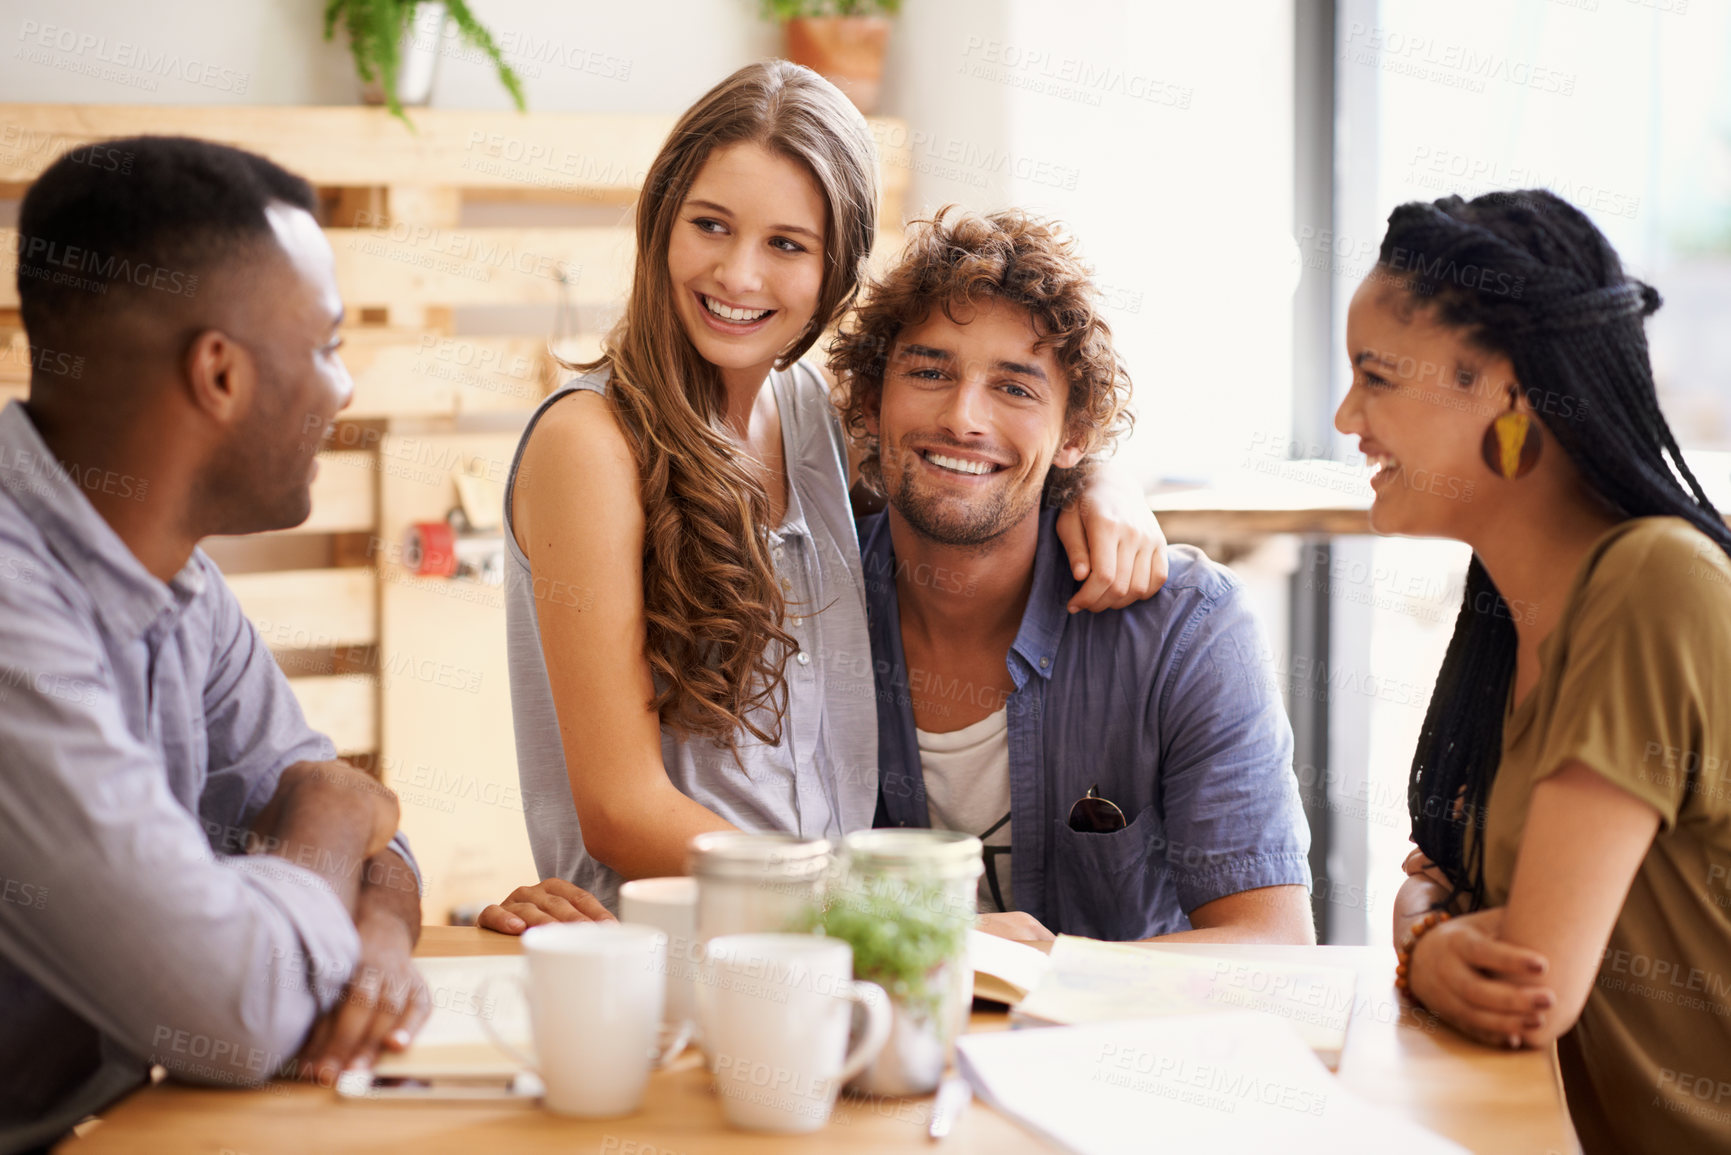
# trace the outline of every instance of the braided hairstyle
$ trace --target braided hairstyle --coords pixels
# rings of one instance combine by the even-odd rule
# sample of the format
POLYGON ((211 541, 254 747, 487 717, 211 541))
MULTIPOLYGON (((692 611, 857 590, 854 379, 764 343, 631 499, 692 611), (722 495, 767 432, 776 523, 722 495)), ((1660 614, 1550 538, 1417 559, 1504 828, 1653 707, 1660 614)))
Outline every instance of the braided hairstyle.
MULTIPOLYGON (((1413 307, 1434 310, 1435 319, 1508 359, 1526 396, 1573 398, 1573 406, 1531 405, 1532 413, 1586 482, 1622 518, 1668 515, 1686 519, 1731 554, 1731 534, 1687 465, 1658 405, 1642 319, 1661 305, 1657 290, 1625 275, 1615 249, 1581 211, 1547 190, 1531 190, 1403 204, 1392 212, 1373 275, 1398 282, 1413 307)), ((1468 837, 1470 828, 1482 831, 1484 810, 1501 757, 1503 715, 1515 666, 1516 636, 1513 620, 1477 555, 1470 561, 1462 604, 1426 715, 1410 772, 1408 800, 1415 841, 1477 909, 1484 904, 1483 837, 1468 837)))

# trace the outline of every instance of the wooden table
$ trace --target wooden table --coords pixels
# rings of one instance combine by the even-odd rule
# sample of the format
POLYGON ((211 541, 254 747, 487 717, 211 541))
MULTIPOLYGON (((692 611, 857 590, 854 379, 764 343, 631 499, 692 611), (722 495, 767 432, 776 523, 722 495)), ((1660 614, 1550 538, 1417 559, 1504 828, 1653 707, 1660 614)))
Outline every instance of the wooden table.
MULTIPOLYGON (((1328 536, 1370 534, 1369 511, 1374 495, 1365 466, 1352 460, 1286 459, 1282 443, 1250 451, 1241 463, 1226 462, 1205 485, 1158 484, 1148 492, 1149 503, 1170 540, 1210 542, 1285 534, 1328 536)), ((1731 525, 1731 453, 1722 450, 1686 449, 1686 461, 1727 523, 1731 525)))
MULTIPOLYGON (((255 1091, 209 1090, 163 1083, 142 1089, 109 1111, 85 1137, 61 1146, 74 1155, 143 1151, 260 1153, 277 1152, 553 1152, 610 1155, 695 1155, 702 1152, 867 1152, 924 1148, 930 1100, 841 1100, 828 1127, 813 1135, 780 1138, 728 1130, 696 1056, 689 1056, 673 1069, 652 1078, 642 1111, 624 1119, 590 1122, 560 1118, 531 1107, 344 1103, 326 1088, 280 1083, 255 1091)), ((1370 947, 1286 947, 1162 946, 1152 948, 1275 960, 1303 959, 1356 968, 1360 977, 1353 1020, 1339 1075, 1346 1087, 1478 1152, 1569 1153, 1577 1151, 1548 1052, 1503 1053, 1475 1045, 1427 1016, 1403 1008, 1393 988, 1390 952, 1370 947)), ((1044 1151, 1047 1146, 998 1113, 976 1102, 941 1148, 948 1155, 976 1155, 1044 1151)), ((417 953, 426 956, 516 953, 519 940, 471 928, 428 926, 417 953)), ((976 1013, 972 1030, 1004 1029, 1004 1014, 976 1013)))
POLYGON ((1272 461, 1282 471, 1272 476, 1242 469, 1206 485, 1188 486, 1164 485, 1155 487, 1147 496, 1169 540, 1211 544, 1238 539, 1257 539, 1270 534, 1351 535, 1370 533, 1369 510, 1373 494, 1362 470, 1351 470, 1340 463, 1311 461, 1272 461))

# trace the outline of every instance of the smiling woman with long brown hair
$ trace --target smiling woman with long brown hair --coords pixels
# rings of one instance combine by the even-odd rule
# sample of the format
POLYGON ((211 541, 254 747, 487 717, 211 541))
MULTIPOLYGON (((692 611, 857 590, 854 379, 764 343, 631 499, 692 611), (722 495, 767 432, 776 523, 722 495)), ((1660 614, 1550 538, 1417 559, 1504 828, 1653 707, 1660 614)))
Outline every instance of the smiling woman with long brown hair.
MULTIPOLYGON (((482 912, 481 924, 510 934, 549 920, 605 916, 622 879, 679 874, 693 834, 735 828, 831 837, 872 824, 877 792, 875 706, 857 538, 848 496, 846 444, 820 373, 799 360, 854 297, 876 231, 877 159, 867 123, 838 90, 810 70, 774 60, 741 69, 703 96, 678 122, 649 170, 636 211, 636 261, 630 297, 598 360, 541 405, 526 427, 508 485, 506 601, 517 756, 531 844, 542 880, 482 912)), ((1164 575, 1158 528, 1139 493, 1114 481, 1071 517, 1072 557, 1092 569, 1086 607, 1105 608, 1151 594, 1164 575)))
POLYGON ((1689 467, 1659 407, 1642 322, 1661 303, 1657 291, 1626 275, 1612 246, 1580 211, 1545 190, 1403 205, 1392 214, 1376 267, 1353 298, 1346 335, 1355 377, 1335 421, 1378 467, 1371 521, 1376 532, 1456 538, 1473 546, 1464 599, 1414 756, 1408 797, 1417 848, 1395 906, 1395 943, 1411 995, 1465 1032, 1494 1046, 1544 1046, 1555 1039, 1572 1117, 1586 1150, 1722 1151, 1731 1146, 1731 1109, 1701 1102, 1722 1093, 1731 1056, 1731 735, 1725 695, 1731 676, 1731 534, 1689 467))

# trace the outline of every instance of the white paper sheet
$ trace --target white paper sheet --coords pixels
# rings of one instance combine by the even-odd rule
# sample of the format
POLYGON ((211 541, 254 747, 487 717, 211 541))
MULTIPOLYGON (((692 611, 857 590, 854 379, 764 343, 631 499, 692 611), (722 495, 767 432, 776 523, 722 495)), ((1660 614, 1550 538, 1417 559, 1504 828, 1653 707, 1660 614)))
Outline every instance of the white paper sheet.
POLYGON ((1330 1069, 1339 1066, 1351 1017, 1357 976, 1353 970, 1315 962, 1301 963, 1163 949, 1060 935, 1052 948, 1049 973, 1016 1008, 1019 1016, 1063 1025, 1246 1009, 1288 1020, 1330 1069))
POLYGON ((1065 1148, 1088 1155, 1117 1155, 1135 1151, 1288 1153, 1446 1155, 1466 1150, 1350 1094, 1323 1066, 1288 1023, 1249 1011, 967 1035, 958 1042, 958 1065, 984 1100, 1065 1148))

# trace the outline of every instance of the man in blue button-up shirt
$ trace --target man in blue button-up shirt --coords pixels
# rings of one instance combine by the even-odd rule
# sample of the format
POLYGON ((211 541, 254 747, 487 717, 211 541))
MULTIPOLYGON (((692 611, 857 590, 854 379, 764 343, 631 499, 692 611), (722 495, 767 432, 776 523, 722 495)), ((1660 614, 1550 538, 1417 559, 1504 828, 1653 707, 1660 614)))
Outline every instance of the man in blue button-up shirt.
POLYGON ((0 409, 0 1153, 43 1145, 145 1078, 153 1062, 188 1080, 221 1085, 253 1084, 287 1069, 328 1076, 407 1040, 427 1014, 426 991, 409 958, 419 930, 419 879, 389 790, 338 760, 329 739, 309 728, 274 658, 197 542, 205 536, 287 528, 307 518, 317 446, 353 388, 336 350, 342 307, 310 187, 261 158, 205 142, 143 137, 78 148, 53 163, 20 207, 17 274, 32 371, 29 400, 0 409))
POLYGON ((901 264, 876 287, 833 351, 845 419, 866 455, 861 473, 888 497, 889 509, 860 523, 879 711, 880 823, 968 830, 984 839, 988 862, 980 896, 988 927, 1018 938, 1064 932, 1117 940, 1151 938, 1309 943, 1315 939, 1307 895, 1309 838, 1291 767, 1292 737, 1276 689, 1261 667, 1262 635, 1238 581, 1195 549, 1173 547, 1167 584, 1153 599, 1096 615, 1066 612, 1083 575, 1068 573, 1048 500, 1117 435, 1130 386, 1096 312, 1087 271, 1055 229, 1015 211, 984 217, 946 214, 914 231, 901 264))

